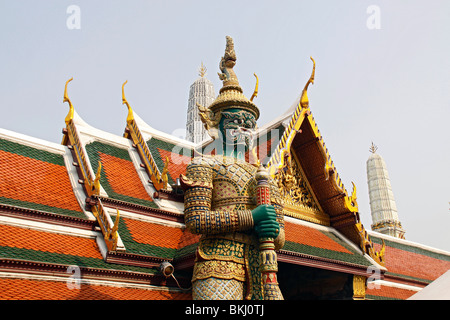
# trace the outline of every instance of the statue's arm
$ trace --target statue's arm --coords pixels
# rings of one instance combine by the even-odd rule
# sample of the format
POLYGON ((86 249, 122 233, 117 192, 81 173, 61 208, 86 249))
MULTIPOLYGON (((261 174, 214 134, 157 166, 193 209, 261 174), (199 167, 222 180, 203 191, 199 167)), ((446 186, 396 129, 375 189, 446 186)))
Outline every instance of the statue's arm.
POLYGON ((181 175, 181 182, 185 190, 184 200, 185 208, 184 212, 185 216, 185 224, 188 230, 196 234, 215 234, 242 231, 252 229, 254 225, 251 210, 211 210, 212 199, 213 177, 213 169, 206 164, 191 163, 187 168, 186 175, 181 175))

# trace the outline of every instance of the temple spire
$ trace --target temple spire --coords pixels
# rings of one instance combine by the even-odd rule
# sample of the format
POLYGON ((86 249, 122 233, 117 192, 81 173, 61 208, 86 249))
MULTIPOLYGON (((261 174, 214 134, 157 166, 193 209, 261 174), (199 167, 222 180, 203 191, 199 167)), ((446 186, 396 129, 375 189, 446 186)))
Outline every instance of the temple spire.
POLYGON ((373 143, 369 150, 372 153, 367 161, 367 174, 369 193, 370 204, 372 219, 372 230, 395 237, 404 239, 405 232, 402 227, 401 223, 399 219, 396 205, 386 165, 385 161, 379 154, 375 153, 378 149, 373 143))
POLYGON ((213 84, 206 76, 206 67, 202 62, 198 73, 200 77, 195 80, 190 87, 187 112, 186 131, 186 140, 196 143, 199 143, 208 138, 209 136, 202 122, 200 113, 197 104, 203 105, 207 109, 215 99, 215 92, 213 84))

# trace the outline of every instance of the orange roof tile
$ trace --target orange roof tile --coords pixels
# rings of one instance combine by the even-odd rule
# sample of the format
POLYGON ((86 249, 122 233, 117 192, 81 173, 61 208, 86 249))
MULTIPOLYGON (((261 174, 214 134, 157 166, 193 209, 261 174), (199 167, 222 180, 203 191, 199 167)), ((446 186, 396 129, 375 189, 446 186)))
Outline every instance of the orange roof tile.
POLYGON ((81 284, 79 289, 75 288, 69 289, 66 282, 48 281, 21 279, 11 279, 0 279, 0 299, 3 300, 190 300, 192 298, 190 293, 176 292, 172 292, 161 290, 142 289, 138 288, 120 287, 86 284, 81 284))
POLYGON ((351 254, 354 254, 340 244, 329 237, 325 234, 316 229, 302 225, 292 223, 285 221, 285 240, 313 247, 351 254))
POLYGON ((168 156, 169 160, 168 171, 173 181, 177 181, 175 180, 180 177, 180 175, 185 173, 186 171, 187 166, 191 161, 191 157, 189 156, 180 155, 160 148, 157 148, 160 154, 161 158, 165 163, 165 161, 168 156))
POLYGON ((99 153, 103 169, 110 185, 114 192, 124 195, 144 200, 152 201, 151 197, 148 194, 143 186, 132 162, 100 152, 99 153))
POLYGON ((100 252, 96 243, 95 239, 86 238, 41 231, 6 225, 0 225, 0 246, 12 247, 35 250, 46 252, 56 253, 102 259, 100 252))
POLYGON ((34 203, 70 210, 82 212, 73 192, 65 166, 59 165, 0 150, 0 185, 0 196, 7 198, 34 203))
POLYGON ((381 299, 385 298, 405 300, 414 294, 418 292, 417 291, 394 287, 380 285, 379 287, 367 288, 366 291, 366 298, 371 299, 381 299))
POLYGON ((144 221, 125 218, 122 219, 124 221, 133 238, 133 240, 139 243, 153 245, 167 248, 176 249, 198 242, 199 236, 191 234, 189 231, 176 227, 167 226, 144 221))
MULTIPOLYGON (((386 245, 385 256, 385 266, 388 270, 389 273, 399 274, 416 278, 430 280, 434 280, 440 276, 450 268, 450 261, 447 261, 435 258, 418 253, 408 251, 386 245)), ((375 244, 376 251, 380 249, 382 245, 375 244)))

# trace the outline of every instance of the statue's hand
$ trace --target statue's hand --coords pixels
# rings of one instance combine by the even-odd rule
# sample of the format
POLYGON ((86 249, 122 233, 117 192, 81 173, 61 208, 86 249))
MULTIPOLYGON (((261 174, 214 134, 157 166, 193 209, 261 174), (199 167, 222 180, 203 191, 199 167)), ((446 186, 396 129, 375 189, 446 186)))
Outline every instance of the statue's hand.
POLYGON ((252 214, 255 227, 255 230, 260 238, 276 238, 278 235, 280 229, 279 224, 276 220, 276 213, 274 207, 271 205, 261 205, 252 210, 252 214))

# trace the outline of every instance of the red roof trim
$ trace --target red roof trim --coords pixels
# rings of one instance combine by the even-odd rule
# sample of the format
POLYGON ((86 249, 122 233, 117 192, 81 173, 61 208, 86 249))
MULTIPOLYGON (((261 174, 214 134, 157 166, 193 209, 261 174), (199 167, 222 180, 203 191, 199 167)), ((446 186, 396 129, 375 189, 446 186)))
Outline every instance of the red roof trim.
POLYGON ((94 230, 97 222, 93 220, 82 219, 80 218, 56 214, 25 208, 18 207, 2 204, 0 204, 0 216, 4 216, 29 220, 31 221, 44 222, 63 226, 74 227, 85 230, 94 230))

